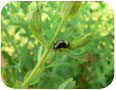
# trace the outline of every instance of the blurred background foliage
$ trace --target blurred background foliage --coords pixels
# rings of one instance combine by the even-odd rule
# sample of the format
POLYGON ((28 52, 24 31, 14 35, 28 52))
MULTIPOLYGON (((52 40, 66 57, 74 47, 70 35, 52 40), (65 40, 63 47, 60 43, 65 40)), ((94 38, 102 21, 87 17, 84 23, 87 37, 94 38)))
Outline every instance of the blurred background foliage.
MULTIPOLYGON (((95 40, 86 46, 82 48, 82 51, 87 51, 87 55, 83 58, 79 60, 68 57, 64 55, 58 54, 54 55, 51 59, 46 61, 45 65, 49 65, 51 62, 56 61, 51 65, 54 67, 51 67, 44 69, 39 78, 37 78, 37 82, 34 84, 29 86, 28 88, 48 88, 46 89, 55 88, 61 88, 64 84, 66 85, 65 81, 69 82, 73 79, 72 83, 66 88, 72 88, 72 86, 71 85, 75 86, 73 88, 85 88, 87 89, 92 88, 94 89, 99 88, 103 88, 107 86, 112 82, 114 75, 114 14, 113 10, 111 6, 105 2, 100 1, 84 1, 82 4, 80 9, 76 17, 71 20, 68 20, 63 27, 61 32, 57 39, 60 40, 65 39, 69 41, 73 40, 76 36, 78 36, 82 34, 86 34, 92 32, 96 32, 95 40)), ((30 29, 30 18, 34 9, 35 9, 38 2, 33 1, 27 1, 23 2, 19 1, 12 1, 14 2, 10 2, 3 7, 1 14, 1 47, 2 55, 4 56, 6 63, 2 68, 2 78, 4 79, 4 83, 8 86, 14 88, 21 88, 20 85, 22 83, 27 72, 33 69, 40 57, 38 55, 40 49, 40 45, 33 35, 30 29)), ((42 18, 44 30, 44 34, 46 34, 46 39, 47 37, 48 42, 50 42, 58 25, 60 22, 61 18, 60 14, 61 6, 63 2, 59 1, 43 1, 42 3, 41 1, 42 11, 42 18)))

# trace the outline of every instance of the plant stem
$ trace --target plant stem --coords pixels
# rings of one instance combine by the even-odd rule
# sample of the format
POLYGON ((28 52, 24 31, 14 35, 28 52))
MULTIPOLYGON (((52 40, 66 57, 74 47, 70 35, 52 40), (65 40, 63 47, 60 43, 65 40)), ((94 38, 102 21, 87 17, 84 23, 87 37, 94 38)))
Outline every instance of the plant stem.
POLYGON ((27 86, 30 81, 34 78, 39 71, 44 62, 45 59, 48 54, 49 50, 48 49, 46 50, 45 51, 42 57, 41 58, 40 62, 37 63, 37 64, 29 76, 24 82, 22 86, 27 86))
POLYGON ((58 28, 55 33, 55 34, 52 39, 51 42, 50 46, 52 46, 58 35, 61 30, 62 27, 65 21, 65 17, 64 20, 63 18, 58 28))
POLYGON ((58 35, 64 23, 65 19, 63 19, 60 24, 58 28, 55 33, 55 35, 54 35, 52 40, 49 46, 45 51, 41 58, 41 59, 37 64, 27 79, 23 82, 22 86, 26 86, 30 83, 28 82, 32 82, 31 81, 41 69, 42 65, 43 65, 45 60, 48 55, 48 52, 49 54, 51 47, 52 49, 52 46, 58 35))

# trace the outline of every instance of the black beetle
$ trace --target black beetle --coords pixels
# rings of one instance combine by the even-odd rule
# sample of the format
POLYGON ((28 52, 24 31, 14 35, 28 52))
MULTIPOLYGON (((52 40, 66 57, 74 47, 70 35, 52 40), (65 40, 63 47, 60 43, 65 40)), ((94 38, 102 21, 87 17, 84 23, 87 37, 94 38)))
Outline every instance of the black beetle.
POLYGON ((59 49, 64 48, 69 48, 70 45, 68 41, 66 40, 61 40, 57 41, 55 44, 54 42, 53 48, 55 51, 58 50, 62 51, 59 49))

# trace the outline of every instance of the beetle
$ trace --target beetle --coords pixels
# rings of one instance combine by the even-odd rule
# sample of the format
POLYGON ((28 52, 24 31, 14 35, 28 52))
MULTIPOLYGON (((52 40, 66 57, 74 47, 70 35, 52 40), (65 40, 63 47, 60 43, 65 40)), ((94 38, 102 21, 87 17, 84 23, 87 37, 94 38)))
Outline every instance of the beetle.
POLYGON ((68 41, 66 40, 58 40, 58 41, 54 43, 53 48, 55 51, 58 50, 61 52, 61 50, 59 49, 64 48, 69 48, 70 45, 68 41))

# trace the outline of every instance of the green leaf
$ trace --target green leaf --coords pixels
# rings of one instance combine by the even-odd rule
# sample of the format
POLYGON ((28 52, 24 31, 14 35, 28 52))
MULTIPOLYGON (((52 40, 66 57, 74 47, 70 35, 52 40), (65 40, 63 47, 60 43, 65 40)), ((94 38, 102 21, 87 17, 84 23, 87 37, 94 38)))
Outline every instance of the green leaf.
POLYGON ((74 88, 76 83, 75 82, 74 80, 73 82, 73 78, 69 78, 69 79, 61 84, 58 89, 73 89, 74 88))
POLYGON ((65 89, 74 89, 74 88, 76 84, 76 82, 75 81, 71 81, 65 89))
POLYGON ((64 2, 64 3, 61 10, 61 14, 62 18, 71 19, 75 16, 80 7, 82 2, 80 1, 68 1, 64 2))
POLYGON ((41 14, 39 9, 37 9, 37 10, 33 12, 30 25, 31 25, 31 30, 34 36, 37 38, 41 45, 44 45, 42 46, 47 47, 48 44, 46 39, 45 38, 42 34, 42 28, 43 30, 42 23, 41 14))
POLYGON ((38 9, 34 11, 32 15, 31 22, 32 20, 32 24, 35 29, 37 33, 41 32, 43 27, 42 24, 41 14, 39 10, 40 9, 38 9))
POLYGON ((81 48, 86 45, 91 41, 94 39, 94 34, 92 33, 88 33, 88 34, 80 36, 76 38, 71 42, 70 49, 73 49, 71 50, 81 48))
POLYGON ((87 52, 83 52, 79 53, 79 52, 68 49, 63 49, 60 53, 71 57, 76 59, 80 59, 87 54, 85 53, 87 52))

